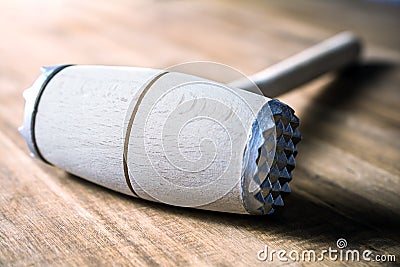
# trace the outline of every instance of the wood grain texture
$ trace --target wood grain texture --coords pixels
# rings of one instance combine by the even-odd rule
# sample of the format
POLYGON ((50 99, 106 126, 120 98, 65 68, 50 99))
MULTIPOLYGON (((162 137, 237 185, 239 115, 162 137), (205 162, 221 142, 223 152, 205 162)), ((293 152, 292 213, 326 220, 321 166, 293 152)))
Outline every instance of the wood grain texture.
MULTIPOLYGON (((266 97, 195 76, 181 73, 146 68, 88 65, 75 65, 64 68, 48 81, 39 101, 34 125, 35 139, 39 152, 45 161, 72 174, 121 193, 140 198, 182 207, 190 207, 243 214, 256 213, 264 205, 253 196, 260 191, 261 177, 265 179, 267 169, 264 165, 257 166, 258 149, 267 143, 271 153, 263 159, 271 165, 274 157, 276 136, 274 119, 266 97), (261 174, 257 184, 253 180, 253 176, 261 174)), ((23 93, 32 97, 31 101, 35 99, 34 86, 23 93)), ((24 128, 29 126, 24 121, 24 128)))
MULTIPOLYGON (((275 249, 324 249, 335 246, 336 238, 345 237, 351 249, 370 249, 378 254, 395 254, 400 259, 399 239, 400 209, 399 126, 400 38, 398 34, 400 10, 395 4, 379 4, 368 1, 299 1, 294 5, 288 1, 231 2, 225 1, 76 1, 29 1, 19 0, 0 2, 0 149, 0 265, 129 265, 196 266, 207 265, 230 266, 267 265, 257 261, 256 254, 266 244, 275 249), (280 60, 344 29, 353 30, 366 40, 366 49, 363 64, 357 68, 339 75, 328 75, 280 98, 294 108, 302 120, 301 128, 304 139, 301 144, 292 192, 284 209, 271 217, 253 217, 170 207, 124 196, 32 160, 17 128, 22 122, 23 108, 22 91, 36 78, 40 66, 64 63, 126 65, 158 68, 192 60, 211 60, 225 63, 250 74, 280 60)), ((314 265, 347 265, 342 262, 325 261, 314 265)), ((299 265, 303 263, 283 263, 276 261, 275 265, 299 265)))
POLYGON ((125 178, 123 164, 124 142, 124 129, 130 107, 135 104, 132 99, 148 81, 159 75, 162 71, 144 68, 114 67, 110 69, 104 66, 85 66, 70 66, 60 71, 48 83, 40 99, 36 116, 35 129, 36 142, 40 152, 45 159, 52 164, 80 177, 128 195, 135 195, 128 186, 125 178))

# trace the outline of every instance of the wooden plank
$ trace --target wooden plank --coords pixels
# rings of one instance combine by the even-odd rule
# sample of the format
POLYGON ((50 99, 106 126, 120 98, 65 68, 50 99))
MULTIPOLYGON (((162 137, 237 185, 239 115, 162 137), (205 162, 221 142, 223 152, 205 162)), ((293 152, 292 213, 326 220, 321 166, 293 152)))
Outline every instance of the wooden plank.
MULTIPOLYGON (((335 248, 337 238, 345 237, 351 249, 370 249, 376 254, 393 254, 400 258, 398 226, 400 222, 399 113, 400 52, 398 31, 400 10, 397 5, 355 1, 300 1, 295 5, 288 1, 229 2, 225 1, 169 1, 165 2, 131 1, 34 1, 0 1, 0 30, 3 40, 0 47, 0 265, 140 265, 185 266, 189 265, 258 266, 257 253, 265 244, 274 249, 298 250, 335 248), (41 65, 68 63, 131 65, 150 67, 164 67, 190 60, 210 60, 225 63, 250 74, 299 51, 343 29, 355 30, 366 40, 365 60, 360 68, 338 76, 328 75, 280 98, 292 106, 302 119, 303 140, 290 196, 285 209, 270 217, 254 217, 178 208, 130 198, 95 185, 31 159, 23 141, 16 129, 22 122, 23 101, 20 93, 35 79, 41 65)), ((346 265, 346 262, 326 260, 315 266, 346 265)), ((273 265, 297 265, 303 262, 286 263, 274 260, 273 265)))

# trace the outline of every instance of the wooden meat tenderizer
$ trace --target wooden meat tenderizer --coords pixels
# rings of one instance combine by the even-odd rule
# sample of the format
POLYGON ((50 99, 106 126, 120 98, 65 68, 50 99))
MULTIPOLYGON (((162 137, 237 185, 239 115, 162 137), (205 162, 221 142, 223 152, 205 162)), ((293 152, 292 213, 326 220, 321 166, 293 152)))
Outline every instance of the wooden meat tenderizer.
MULTIPOLYGON (((290 191, 289 187, 297 153, 296 145, 302 139, 298 130, 299 120, 294 114, 294 110, 282 102, 254 93, 254 84, 244 79, 226 85, 191 75, 154 69, 132 67, 66 65, 46 68, 32 86, 24 92, 25 104, 24 123, 20 130, 30 149, 32 156, 95 183, 128 195, 178 206, 245 214, 267 214, 284 205, 283 199, 290 191)), ((250 77, 265 95, 276 96, 300 85, 326 72, 336 70, 355 62, 360 53, 360 41, 350 33, 342 33, 250 77)))

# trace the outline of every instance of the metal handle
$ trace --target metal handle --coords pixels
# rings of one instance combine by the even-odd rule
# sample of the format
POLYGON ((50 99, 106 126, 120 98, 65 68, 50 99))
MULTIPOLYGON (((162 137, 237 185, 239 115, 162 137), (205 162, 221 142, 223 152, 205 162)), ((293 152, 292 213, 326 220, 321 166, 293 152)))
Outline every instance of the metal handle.
POLYGON ((354 63, 358 60, 361 50, 361 43, 360 39, 350 32, 342 32, 289 58, 255 74, 249 77, 250 79, 234 81, 228 85, 254 92, 256 84, 263 94, 269 97, 275 97, 299 86, 323 74, 331 71, 335 71, 354 63))

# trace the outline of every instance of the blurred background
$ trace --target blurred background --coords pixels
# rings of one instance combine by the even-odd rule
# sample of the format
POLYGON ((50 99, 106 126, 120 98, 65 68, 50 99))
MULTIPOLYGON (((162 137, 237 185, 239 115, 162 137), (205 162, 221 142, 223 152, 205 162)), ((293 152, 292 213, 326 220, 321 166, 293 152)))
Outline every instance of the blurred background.
POLYGON ((221 62, 242 70, 250 74, 284 58, 341 30, 351 30, 363 37, 368 45, 367 54, 375 47, 381 54, 394 57, 393 52, 398 50, 400 41, 398 32, 399 22, 399 1, 317 1, 299 0, 294 4, 289 1, 201 1, 131 1, 127 0, 107 1, 50 0, 28 1, 21 0, 9 1, 4 0, 0 2, 2 39, 1 46, 2 77, 12 77, 12 73, 18 72, 20 76, 30 75, 34 78, 39 66, 65 63, 88 64, 112 64, 157 67, 161 68, 191 60, 209 60, 221 62), (24 62, 24 69, 16 65, 17 60, 24 62))
POLYGON ((353 248, 371 248, 375 253, 390 253, 399 255, 400 191, 400 115, 399 111, 400 57, 400 1, 335 0, 260 1, 193 1, 101 0, 93 1, 71 0, 0 0, 0 263, 29 264, 69 263, 73 264, 104 263, 128 263, 174 265, 219 264, 256 265, 255 253, 267 243, 278 249, 310 248, 334 246, 336 238, 345 237, 353 248), (284 210, 269 218, 257 218, 181 209, 131 199, 68 175, 61 171, 29 159, 27 147, 17 131, 23 116, 22 90, 31 85, 39 73, 39 67, 67 63, 120 65, 162 68, 189 61, 203 60, 224 63, 249 75, 300 51, 342 30, 352 30, 364 40, 365 47, 361 65, 344 73, 326 75, 279 98, 294 108, 302 121, 301 129, 304 139, 301 144, 290 197, 284 210))

